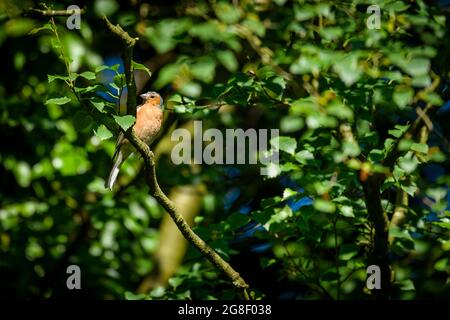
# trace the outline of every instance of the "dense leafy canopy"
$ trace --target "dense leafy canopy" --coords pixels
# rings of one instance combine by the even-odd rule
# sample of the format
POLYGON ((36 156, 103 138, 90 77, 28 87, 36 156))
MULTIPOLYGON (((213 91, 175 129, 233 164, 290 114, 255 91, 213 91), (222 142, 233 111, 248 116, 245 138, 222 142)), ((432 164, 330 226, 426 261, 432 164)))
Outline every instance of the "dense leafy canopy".
MULTIPOLYGON (((138 91, 156 90, 164 96, 166 117, 163 133, 152 147, 157 157, 157 174, 161 185, 199 235, 247 279, 253 298, 302 299, 325 299, 371 298, 377 294, 366 288, 367 266, 381 263, 385 297, 408 299, 450 296, 449 132, 449 6, 447 1, 379 1, 380 28, 368 28, 368 1, 294 1, 276 0, 250 1, 179 1, 174 5, 157 2, 101 0, 86 3, 79 30, 68 30, 65 17, 38 16, 27 11, 38 7, 38 1, 5 1, 0 3, 0 43, 3 61, 0 88, 0 296, 28 298, 73 297, 146 299, 185 298, 222 299, 238 297, 231 283, 193 248, 188 246, 148 191, 139 157, 131 158, 123 165, 117 188, 112 192, 102 187, 111 165, 116 133, 133 125, 135 118, 125 113, 126 82, 120 42, 108 33, 101 19, 104 14, 137 39, 133 60, 138 91), (279 129, 280 163, 272 168, 270 177, 260 175, 260 165, 175 165, 171 160, 173 128, 193 129, 194 120, 202 120, 204 129, 279 129), (66 290, 66 267, 72 263, 81 266, 83 289, 76 293, 66 290)), ((53 9, 65 10, 73 1, 50 1, 45 4, 53 9)))

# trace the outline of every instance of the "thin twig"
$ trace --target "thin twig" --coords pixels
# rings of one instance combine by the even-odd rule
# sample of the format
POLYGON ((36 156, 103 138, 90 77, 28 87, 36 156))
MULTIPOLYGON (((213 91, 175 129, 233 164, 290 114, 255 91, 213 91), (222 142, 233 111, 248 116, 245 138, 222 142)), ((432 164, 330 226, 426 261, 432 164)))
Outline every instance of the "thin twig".
POLYGON ((85 13, 85 8, 80 9, 62 10, 42 9, 30 8, 25 14, 32 15, 48 17, 63 16, 65 17, 70 16, 74 14, 81 14, 85 13))

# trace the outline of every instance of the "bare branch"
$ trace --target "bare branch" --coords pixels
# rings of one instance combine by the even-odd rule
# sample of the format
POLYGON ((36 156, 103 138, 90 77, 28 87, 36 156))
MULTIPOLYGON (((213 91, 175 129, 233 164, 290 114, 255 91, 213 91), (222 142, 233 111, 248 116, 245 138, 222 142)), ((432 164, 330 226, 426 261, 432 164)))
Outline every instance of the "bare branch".
POLYGON ((26 13, 27 15, 31 15, 47 17, 66 16, 70 16, 74 14, 84 14, 85 12, 85 8, 79 9, 80 10, 75 9, 69 10, 62 10, 42 9, 30 8, 26 13))

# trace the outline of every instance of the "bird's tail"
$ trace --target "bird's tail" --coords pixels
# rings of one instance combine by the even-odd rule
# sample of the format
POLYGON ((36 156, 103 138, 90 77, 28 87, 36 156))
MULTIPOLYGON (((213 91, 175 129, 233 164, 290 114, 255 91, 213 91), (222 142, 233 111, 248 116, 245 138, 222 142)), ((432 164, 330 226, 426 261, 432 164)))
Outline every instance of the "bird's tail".
POLYGON ((118 176, 123 160, 124 160, 122 151, 120 149, 115 160, 113 166, 111 170, 108 178, 105 182, 105 188, 109 188, 111 191, 113 188, 113 186, 118 176))

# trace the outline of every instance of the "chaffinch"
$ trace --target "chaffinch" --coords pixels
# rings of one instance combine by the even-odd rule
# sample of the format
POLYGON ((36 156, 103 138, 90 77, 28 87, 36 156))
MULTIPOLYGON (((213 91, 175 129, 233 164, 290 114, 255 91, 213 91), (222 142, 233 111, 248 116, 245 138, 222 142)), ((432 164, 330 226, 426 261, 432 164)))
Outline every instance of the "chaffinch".
MULTIPOLYGON (((151 91, 140 95, 144 102, 137 108, 136 117, 136 122, 133 127, 137 136, 142 140, 149 145, 153 142, 161 128, 163 116, 162 108, 163 104, 163 99, 157 92, 151 91)), ((105 183, 105 188, 112 189, 120 170, 121 165, 134 150, 134 148, 128 140, 124 138, 124 134, 121 131, 116 142, 116 147, 112 160, 113 158, 114 163, 108 178, 105 183)))

